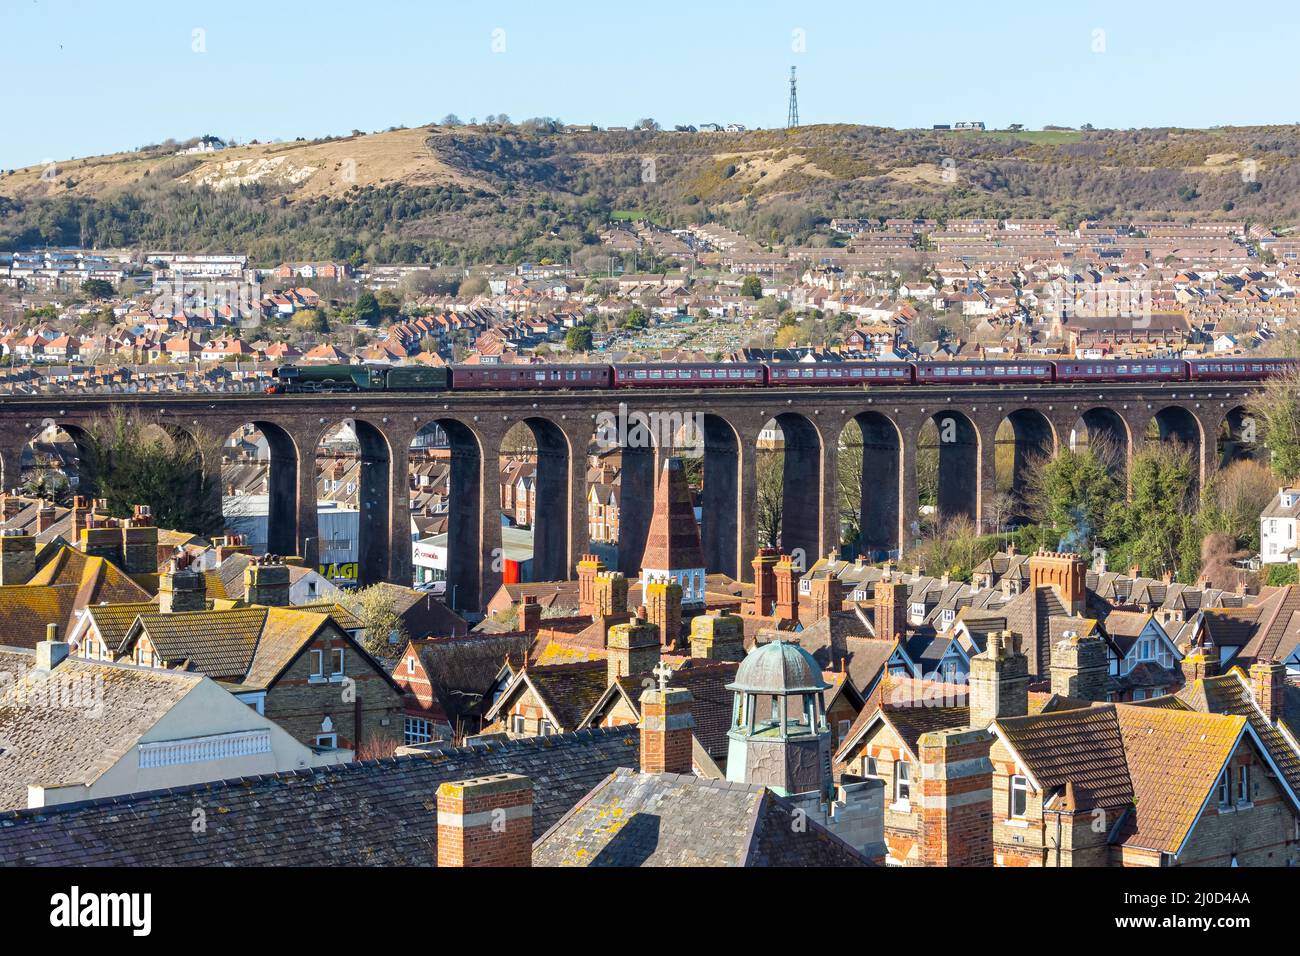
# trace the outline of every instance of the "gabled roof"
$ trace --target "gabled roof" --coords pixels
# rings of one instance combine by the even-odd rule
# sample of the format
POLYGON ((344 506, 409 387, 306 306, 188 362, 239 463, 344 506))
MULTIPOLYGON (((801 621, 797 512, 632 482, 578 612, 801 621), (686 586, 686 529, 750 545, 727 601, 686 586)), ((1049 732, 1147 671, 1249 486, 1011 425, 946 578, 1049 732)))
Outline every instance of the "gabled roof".
POLYGON ((137 744, 140 738, 203 680, 203 676, 67 658, 48 674, 33 672, 35 653, 0 655, 4 665, 18 663, 18 680, 4 687, 0 703, 0 809, 26 808, 29 784, 49 787, 93 784, 137 744), (54 692, 54 686, 87 688, 84 706, 67 706, 62 691, 54 692))
POLYGON ((533 782, 533 835, 542 834, 616 768, 639 764, 639 735, 622 727, 486 744, 401 757, 334 765, 44 808, 0 813, 0 859, 16 865, 164 866, 188 865, 377 866, 430 866, 436 862, 437 834, 436 790, 441 783, 500 773, 524 774, 533 782), (208 812, 206 831, 199 835, 173 822, 189 820, 195 805, 223 810, 208 812))
POLYGON ((766 787, 673 774, 643 774, 622 768, 611 774, 536 842, 532 861, 539 866, 861 866, 870 865, 866 857, 766 787))
POLYGON ((525 666, 517 674, 485 716, 487 720, 494 720, 506 713, 511 702, 526 689, 530 689, 548 715, 558 728, 566 731, 578 728, 607 687, 608 664, 603 659, 562 664, 525 666))
POLYGON ((1133 801, 1133 787, 1129 777, 1119 725, 1113 704, 1013 718, 1003 718, 994 722, 995 732, 1012 751, 1046 801, 1060 792, 1068 783, 1073 785, 1076 808, 1083 809, 1124 807, 1133 801))

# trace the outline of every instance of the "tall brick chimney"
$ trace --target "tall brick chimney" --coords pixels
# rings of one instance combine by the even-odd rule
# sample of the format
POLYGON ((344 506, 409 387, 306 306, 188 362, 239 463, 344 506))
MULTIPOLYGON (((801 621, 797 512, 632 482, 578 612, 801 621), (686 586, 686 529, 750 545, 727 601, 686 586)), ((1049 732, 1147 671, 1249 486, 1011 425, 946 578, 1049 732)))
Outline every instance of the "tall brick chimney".
POLYGON ((57 511, 53 504, 47 501, 42 501, 36 516, 35 529, 38 534, 50 528, 57 521, 57 511))
POLYGON ((595 606, 594 618, 601 620, 612 616, 627 614, 628 581, 621 571, 602 571, 597 573, 593 583, 595 606))
POLYGON ((1024 716, 1028 714, 1028 662, 1011 631, 989 633, 985 650, 971 659, 971 666, 968 678, 970 697, 970 722, 972 727, 984 728, 997 718, 1024 716))
POLYGON ((765 617, 772 615, 776 599, 776 587, 774 570, 779 558, 779 550, 770 548, 760 548, 752 562, 754 574, 754 614, 765 617))
POLYGON ((605 566, 598 556, 591 554, 584 554, 577 565, 577 577, 579 589, 579 614, 586 617, 594 617, 597 605, 595 592, 596 576, 601 572, 606 570, 605 566))
POLYGON ((650 673, 660 661, 661 646, 658 628, 635 616, 630 622, 617 624, 607 630, 607 683, 611 684, 619 677, 650 673))
POLYGON ((7 494, 3 494, 3 520, 8 521, 12 519, 26 507, 26 503, 23 498, 15 495, 7 494))
POLYGON ((35 575, 35 539, 19 529, 2 529, 0 533, 0 585, 18 585, 25 584, 35 575))
POLYGON ((902 640, 906 638, 908 613, 908 587, 906 583, 892 575, 887 575, 877 582, 874 593, 875 627, 876 637, 887 640, 902 640))
POLYGON ((291 604, 290 597, 291 585, 289 567, 276 555, 266 555, 252 560, 244 570, 245 600, 248 604, 271 607, 287 607, 291 604))
POLYGON ((153 574, 158 572, 158 532, 149 506, 135 505, 132 517, 123 523, 121 530, 123 566, 128 574, 153 574))
POLYGON ((827 618, 834 611, 839 611, 843 605, 843 585, 841 580, 828 571, 826 575, 817 577, 811 581, 812 615, 811 623, 827 618))
POLYGON ((533 789, 529 778, 515 774, 503 773, 441 784, 437 791, 437 866, 442 867, 530 867, 533 834, 533 789))
POLYGON ((113 519, 93 513, 85 517, 85 524, 80 531, 77 544, 82 552, 88 555, 102 558, 120 566, 124 563, 122 530, 113 519))
POLYGON ((1249 669, 1252 694, 1256 703, 1270 723, 1276 725, 1282 714, 1286 684, 1286 666, 1280 662, 1269 660, 1257 660, 1249 669))
POLYGON ((918 741, 920 768, 920 854, 922 866, 993 866, 992 764, 989 757, 993 734, 985 728, 957 728, 924 733, 918 741))
POLYGON ((1030 584, 1031 588, 1047 585, 1053 586, 1072 616, 1083 614, 1086 607, 1086 564, 1081 556, 1072 552, 1051 552, 1039 549, 1029 560, 1030 584))
POLYGON ((166 570, 159 575, 159 604, 161 612, 168 613, 205 610, 206 606, 206 581, 203 574, 192 567, 192 558, 186 554, 173 559, 166 570))
POLYGON ((798 578, 791 556, 782 556, 774 567, 774 578, 776 590, 776 600, 774 617, 798 623, 799 615, 798 588, 798 578))
POLYGON ((520 631, 534 632, 540 628, 543 608, 535 595, 525 595, 520 606, 518 625, 520 631))
POLYGON ((1106 644, 1098 635, 1082 636, 1072 631, 1067 633, 1051 648, 1050 679, 1052 693, 1088 701, 1106 701, 1109 667, 1106 644))
POLYGON ((664 579, 655 579, 647 582, 644 587, 644 600, 648 615, 647 620, 657 628, 662 646, 666 648, 676 648, 681 642, 682 620, 682 587, 676 581, 664 579))
POLYGON ((693 771, 692 748, 694 721, 691 712, 692 695, 689 690, 677 688, 658 689, 653 688, 645 690, 641 697, 641 773, 666 773, 689 774, 693 771))
POLYGON ((726 661, 741 661, 745 657, 743 620, 735 615, 709 613, 695 617, 691 623, 690 654, 692 658, 726 661))

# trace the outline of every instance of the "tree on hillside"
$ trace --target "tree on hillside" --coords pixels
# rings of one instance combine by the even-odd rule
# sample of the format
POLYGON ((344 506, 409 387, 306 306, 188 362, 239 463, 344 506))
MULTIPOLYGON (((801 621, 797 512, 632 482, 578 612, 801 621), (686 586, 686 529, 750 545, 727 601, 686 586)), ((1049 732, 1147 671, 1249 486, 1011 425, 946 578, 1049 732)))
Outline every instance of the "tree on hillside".
POLYGON ((593 345, 593 337, 591 328, 585 324, 579 324, 567 330, 565 337, 565 345, 572 352, 589 352, 593 345))
POLYGON ((1124 500, 1124 489, 1107 467, 1103 458, 1090 449, 1079 451, 1064 446, 1050 458, 1039 460, 1030 467, 1023 497, 1032 517, 1039 523, 1049 527, 1064 546, 1089 554, 1095 546, 1108 546, 1113 540, 1112 525, 1115 507, 1124 500))
POLYGON ((763 294, 761 281, 757 275, 749 275, 743 279, 740 290, 740 295, 758 299, 762 298, 763 294))
POLYGON ((81 292, 90 298, 95 299, 107 299, 113 296, 115 291, 113 286, 109 281, 101 279, 87 279, 81 285, 81 292))
POLYGON ((1194 490, 1196 485, 1196 466, 1189 448, 1175 443, 1148 443, 1133 456, 1130 469, 1131 499, 1116 509, 1119 536, 1126 543, 1129 559, 1151 577, 1170 571, 1187 584, 1194 580, 1200 561, 1200 536, 1197 532, 1194 490))

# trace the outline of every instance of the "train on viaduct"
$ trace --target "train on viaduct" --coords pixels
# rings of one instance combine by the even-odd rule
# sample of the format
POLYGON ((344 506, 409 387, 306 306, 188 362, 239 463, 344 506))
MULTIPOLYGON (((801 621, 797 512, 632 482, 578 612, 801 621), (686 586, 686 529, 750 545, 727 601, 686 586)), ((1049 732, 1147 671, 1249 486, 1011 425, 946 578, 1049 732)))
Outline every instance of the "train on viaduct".
MULTIPOLYGON (((25 396, 0 398, 0 479, 6 489, 17 485, 23 447, 52 422, 80 442, 95 419, 116 408, 135 422, 156 424, 178 439, 231 435, 250 423, 265 435, 270 449, 268 551, 317 560, 316 448, 343 420, 352 423, 362 455, 358 554, 362 581, 412 582, 412 556, 408 490, 409 449, 418 434, 436 424, 447 435, 451 457, 448 590, 460 610, 476 610, 495 593, 503 577, 498 459, 506 432, 522 421, 536 438, 538 494, 533 574, 536 580, 569 579, 588 546, 586 457, 602 415, 693 414, 702 424, 703 478, 702 537, 708 569, 747 581, 756 544, 757 460, 760 433, 774 418, 784 439, 782 548, 815 557, 836 548, 839 538, 838 478, 841 433, 853 421, 862 429, 861 551, 894 551, 912 544, 918 512, 917 448, 926 421, 939 429, 938 512, 981 521, 995 486, 995 434, 1005 420, 1014 432, 1015 481, 1035 454, 1048 454, 1083 429, 1091 439, 1104 437, 1126 461, 1150 434, 1191 448, 1202 482, 1250 438, 1246 407, 1257 382, 1182 382, 1091 385, 884 386, 737 389, 708 393, 680 389, 594 394, 567 391, 279 395, 184 393, 119 396, 25 396)), ((637 572, 651 516, 657 459, 670 450, 640 440, 623 449, 619 569, 637 572)), ((221 495, 220 460, 203 462, 216 495, 221 495)))

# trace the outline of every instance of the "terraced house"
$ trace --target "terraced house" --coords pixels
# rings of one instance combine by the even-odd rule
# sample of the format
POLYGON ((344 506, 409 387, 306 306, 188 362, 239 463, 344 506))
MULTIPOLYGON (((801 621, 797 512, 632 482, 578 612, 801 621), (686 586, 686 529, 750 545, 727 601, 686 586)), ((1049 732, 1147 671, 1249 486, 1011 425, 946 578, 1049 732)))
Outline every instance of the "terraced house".
MULTIPOLYGON (((309 746, 322 749, 345 748, 381 756, 402 743, 403 690, 326 607, 312 610, 264 605, 209 607, 204 596, 204 576, 191 568, 172 568, 160 576, 160 603, 87 608, 84 623, 77 633, 76 653, 82 657, 197 672, 208 677, 309 746)), ((288 598, 287 566, 268 562, 250 566, 249 600, 288 598), (280 575, 282 585, 271 588, 267 579, 280 575)))
POLYGON ((972 664, 968 697, 916 693, 918 685, 884 686, 865 710, 835 758, 849 772, 886 781, 885 837, 892 865, 1103 866, 1294 866, 1300 862, 1300 749, 1286 713, 1290 688, 1282 664, 1258 661, 1246 675, 1239 668, 1218 676, 1216 658, 1197 647, 1187 658, 1189 682, 1179 693, 1135 703, 1106 703, 1107 647, 1098 636, 1069 635, 1052 646, 1051 693, 1030 694, 1028 660, 1011 632, 995 632, 972 664))

